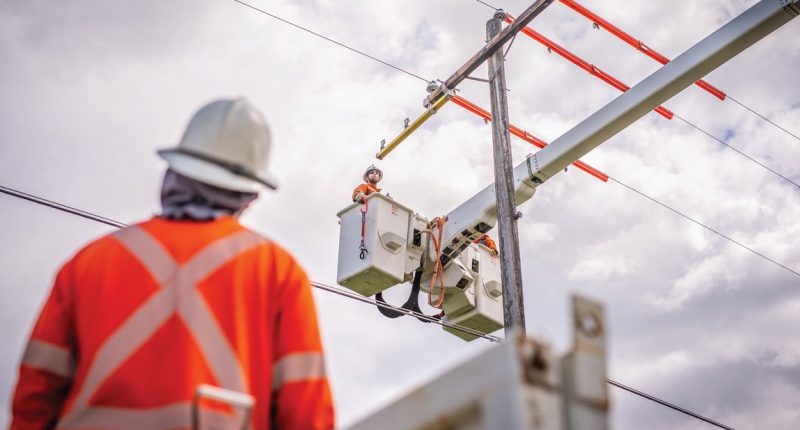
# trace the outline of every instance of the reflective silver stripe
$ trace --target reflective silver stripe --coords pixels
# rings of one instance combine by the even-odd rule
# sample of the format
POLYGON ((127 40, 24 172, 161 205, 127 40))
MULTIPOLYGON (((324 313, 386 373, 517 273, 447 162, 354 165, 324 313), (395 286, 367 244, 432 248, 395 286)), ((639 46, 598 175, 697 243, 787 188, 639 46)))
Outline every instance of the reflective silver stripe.
POLYGON ((194 336, 203 353, 220 386, 239 392, 248 392, 244 375, 235 352, 202 295, 198 293, 194 286, 240 254, 262 243, 263 239, 248 231, 242 231, 210 245, 201 251, 184 266, 182 273, 188 273, 193 278, 181 283, 179 299, 178 313, 191 332, 202 336, 194 336))
POLYGON ((273 366, 273 390, 277 390, 286 384, 305 381, 323 379, 326 375, 323 355, 320 353, 293 353, 285 356, 276 362, 273 366))
MULTIPOLYGON (((191 403, 178 403, 167 406, 152 408, 90 407, 81 417, 79 422, 72 423, 60 422, 57 428, 84 429, 137 430, 145 429, 152 430, 183 428, 192 427, 191 403)), ((200 429, 240 430, 243 426, 242 420, 244 416, 241 411, 237 410, 232 414, 203 408, 200 413, 200 429)))
POLYGON ((169 291, 161 290, 142 305, 122 324, 112 336, 107 339, 96 354, 81 388, 76 398, 75 405, 70 417, 79 413, 82 407, 88 407, 88 402, 91 397, 112 372, 118 368, 131 354, 140 348, 173 313, 172 301, 169 295, 169 291))
MULTIPOLYGON (((242 231, 220 239, 203 248, 188 262, 179 266, 158 241, 140 227, 134 226, 123 230, 115 236, 120 242, 149 272, 159 284, 160 289, 135 310, 104 343, 98 351, 75 401, 73 409, 62 422, 66 427, 86 427, 85 421, 99 410, 104 410, 103 414, 113 414, 122 411, 129 413, 127 409, 101 407, 91 407, 88 402, 107 377, 147 341, 171 316, 177 313, 202 351, 215 378, 221 387, 241 392, 250 392, 236 353, 201 294, 196 290, 196 285, 242 253, 264 242, 262 238, 249 231, 242 231)), ((133 410, 139 415, 141 410, 133 410)))
POLYGON ((75 362, 70 350, 47 342, 31 339, 28 344, 22 359, 22 365, 51 373, 63 377, 72 377, 75 366, 75 362))
POLYGON ((236 354, 203 298, 196 294, 190 294, 179 306, 179 314, 191 333, 203 335, 194 337, 219 385, 225 388, 240 392, 248 392, 244 375, 236 354))
POLYGON ((142 228, 138 226, 133 226, 117 231, 113 235, 123 246, 129 250, 151 274, 157 284, 162 284, 166 283, 169 277, 175 274, 177 268, 173 258, 160 242, 155 239, 142 228))

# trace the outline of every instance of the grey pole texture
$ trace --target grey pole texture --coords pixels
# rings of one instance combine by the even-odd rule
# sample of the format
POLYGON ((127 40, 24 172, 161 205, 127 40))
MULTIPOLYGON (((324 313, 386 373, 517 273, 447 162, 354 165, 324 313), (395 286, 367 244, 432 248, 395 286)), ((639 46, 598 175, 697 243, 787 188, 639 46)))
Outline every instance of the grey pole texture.
MULTIPOLYGON (((501 277, 503 288, 504 317, 505 331, 507 335, 513 332, 525 334, 524 306, 516 214, 516 205, 514 197, 513 168, 510 144, 508 110, 504 69, 503 49, 498 49, 488 60, 492 117, 492 129, 495 183, 499 237, 499 254, 501 266, 501 277)), ((492 19, 487 22, 487 40, 490 40, 500 32, 505 15, 502 11, 497 11, 492 19)))

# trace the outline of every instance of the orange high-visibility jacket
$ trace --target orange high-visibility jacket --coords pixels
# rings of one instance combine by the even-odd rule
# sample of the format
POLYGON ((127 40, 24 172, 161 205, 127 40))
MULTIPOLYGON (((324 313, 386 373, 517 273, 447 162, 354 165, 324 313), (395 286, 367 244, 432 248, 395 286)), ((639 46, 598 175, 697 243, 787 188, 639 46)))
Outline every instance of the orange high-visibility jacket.
MULTIPOLYGON (((178 429, 191 427, 192 401, 197 385, 206 384, 252 395, 256 399, 251 423, 255 429, 326 429, 334 427, 333 405, 325 369, 310 284, 303 270, 285 250, 241 226, 235 219, 227 217, 212 222, 172 221, 157 217, 92 242, 63 267, 34 328, 22 361, 13 403, 11 429, 70 428, 113 429, 178 429)), ((217 404, 203 406, 201 417, 216 428, 241 428, 244 413, 239 409, 217 404)))
POLYGON ((355 203, 357 200, 358 194, 365 194, 363 195, 368 196, 374 193, 378 193, 382 190, 375 184, 369 183, 364 183, 357 186, 354 190, 352 195, 352 199, 355 203))
POLYGON ((496 254, 498 251, 497 246, 495 242, 489 235, 485 234, 483 234, 483 235, 473 241, 473 243, 479 244, 483 244, 491 250, 496 254))

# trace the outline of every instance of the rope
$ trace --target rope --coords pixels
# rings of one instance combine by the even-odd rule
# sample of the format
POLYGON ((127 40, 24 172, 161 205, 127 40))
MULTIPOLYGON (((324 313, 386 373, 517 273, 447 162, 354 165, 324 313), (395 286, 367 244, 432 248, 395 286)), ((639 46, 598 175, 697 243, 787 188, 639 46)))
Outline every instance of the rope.
POLYGON ((429 289, 429 305, 436 308, 441 308, 444 297, 444 280, 443 267, 441 261, 442 242, 443 230, 446 218, 442 217, 438 217, 431 222, 432 225, 435 225, 438 230, 438 238, 434 238, 432 232, 429 236, 433 244, 436 254, 433 272, 429 289), (440 286, 437 303, 433 303, 433 293, 437 278, 440 282, 440 286))

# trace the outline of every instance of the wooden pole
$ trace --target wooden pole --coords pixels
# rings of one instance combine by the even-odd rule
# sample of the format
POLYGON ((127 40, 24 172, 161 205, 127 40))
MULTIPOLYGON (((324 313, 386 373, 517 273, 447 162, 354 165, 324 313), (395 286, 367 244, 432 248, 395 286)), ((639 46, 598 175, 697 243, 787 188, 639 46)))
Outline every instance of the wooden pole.
MULTIPOLYGON (((503 290, 504 315, 505 331, 507 335, 513 332, 525 334, 524 306, 521 275, 516 206, 514 198, 513 169, 510 144, 508 110, 504 65, 504 52, 499 48, 488 60, 492 117, 492 130, 495 180, 495 191, 497 203, 497 214, 499 233, 499 252, 503 290)), ((492 40, 500 31, 506 16, 502 11, 497 11, 492 19, 487 22, 487 40, 492 40)))

